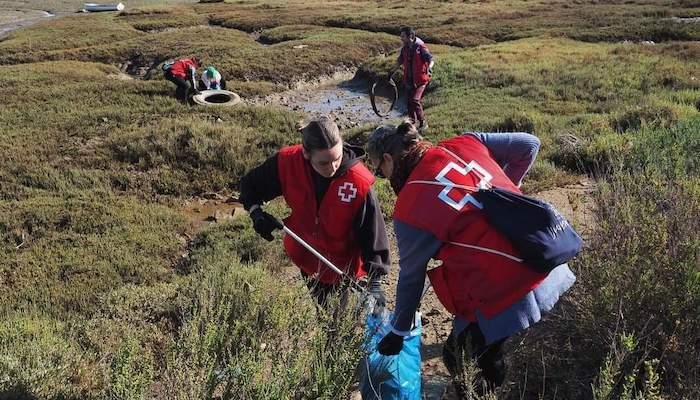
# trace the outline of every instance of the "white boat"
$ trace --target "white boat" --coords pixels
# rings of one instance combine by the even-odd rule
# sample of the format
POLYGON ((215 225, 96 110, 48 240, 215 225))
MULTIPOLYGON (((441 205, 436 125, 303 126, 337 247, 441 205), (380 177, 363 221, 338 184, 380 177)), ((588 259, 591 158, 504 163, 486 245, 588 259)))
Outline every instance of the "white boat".
POLYGON ((84 10, 88 12, 114 11, 121 11, 125 8, 124 4, 120 2, 121 3, 115 4, 110 4, 88 3, 84 3, 84 10))

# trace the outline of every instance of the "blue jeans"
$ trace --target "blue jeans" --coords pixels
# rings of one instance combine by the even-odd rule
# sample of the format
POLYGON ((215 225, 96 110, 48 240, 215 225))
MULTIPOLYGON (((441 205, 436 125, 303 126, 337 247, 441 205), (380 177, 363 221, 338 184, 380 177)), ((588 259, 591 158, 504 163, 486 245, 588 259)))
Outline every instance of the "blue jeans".
POLYGON ((538 153, 540 145, 540 140, 535 136, 531 134, 521 132, 507 133, 464 132, 478 138, 489 150, 496 161, 515 185, 519 187, 523 179, 533 164, 538 153))

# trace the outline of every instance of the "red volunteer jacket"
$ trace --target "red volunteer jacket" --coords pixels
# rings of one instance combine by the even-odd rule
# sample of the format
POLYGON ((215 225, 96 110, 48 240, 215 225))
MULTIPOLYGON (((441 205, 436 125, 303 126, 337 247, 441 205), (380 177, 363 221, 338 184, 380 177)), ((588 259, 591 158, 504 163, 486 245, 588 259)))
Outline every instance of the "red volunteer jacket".
MULTIPOLYGON (((278 169, 283 195, 292 212, 285 220, 285 225, 327 258, 337 267, 353 277, 359 278, 367 274, 362 267, 361 248, 353 230, 353 221, 362 206, 374 180, 373 174, 361 163, 354 164, 345 174, 332 180, 319 206, 317 202, 312 180, 312 168, 308 161, 304 159, 301 144, 281 149, 278 155, 278 169)), ((289 235, 285 235, 284 242, 286 252, 294 263, 306 274, 313 276, 322 283, 333 284, 340 282, 341 277, 324 264, 289 235)))
POLYGON ((185 58, 183 59, 179 59, 174 62, 171 67, 170 70, 173 76, 180 77, 184 79, 189 79, 188 71, 191 67, 196 69, 194 61, 190 58, 185 58))
POLYGON ((421 43, 415 43, 408 47, 404 46, 401 50, 401 58, 403 65, 403 81, 405 85, 413 84, 417 87, 429 82, 430 78, 428 71, 430 62, 422 59, 421 54, 421 49, 426 48, 425 44, 421 43), (409 74, 408 71, 412 71, 413 82, 408 81, 409 74))
POLYGON ((503 311, 537 286, 547 275, 538 273, 515 259, 520 257, 507 238, 490 226, 479 204, 470 194, 479 188, 493 186, 520 192, 493 159, 488 150, 479 140, 469 135, 465 135, 443 141, 436 147, 428 151, 409 177, 406 184, 399 194, 393 218, 431 233, 444 243, 435 258, 442 261, 442 265, 427 272, 438 297, 446 310, 474 322, 476 309, 489 318, 503 311))

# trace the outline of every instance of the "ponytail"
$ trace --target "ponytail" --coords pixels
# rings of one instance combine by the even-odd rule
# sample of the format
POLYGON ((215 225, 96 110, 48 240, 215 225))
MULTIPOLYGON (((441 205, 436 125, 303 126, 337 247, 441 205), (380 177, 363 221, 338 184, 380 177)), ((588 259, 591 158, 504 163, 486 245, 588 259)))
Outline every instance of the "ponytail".
POLYGON ((301 132, 302 138, 302 144, 307 153, 311 153, 317 150, 324 150, 332 148, 342 141, 339 129, 333 120, 325 116, 310 121, 308 124, 297 129, 301 132))
POLYGON ((397 194, 403 187, 410 174, 426 152, 433 147, 431 143, 424 140, 413 123, 409 120, 406 120, 397 126, 382 126, 377 128, 370 136, 367 146, 367 150, 371 157, 381 159, 385 153, 391 155, 394 161, 394 165, 392 175, 389 179, 392 187, 397 194))

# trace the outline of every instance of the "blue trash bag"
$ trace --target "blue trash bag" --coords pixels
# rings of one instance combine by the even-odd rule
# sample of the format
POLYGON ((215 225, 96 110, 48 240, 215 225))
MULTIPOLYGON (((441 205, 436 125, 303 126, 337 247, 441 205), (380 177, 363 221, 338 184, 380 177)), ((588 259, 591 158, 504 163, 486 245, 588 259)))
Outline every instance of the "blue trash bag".
POLYGON ((421 369, 420 338, 422 331, 420 319, 420 313, 416 312, 415 325, 409 336, 405 337, 403 349, 397 356, 384 356, 377 351, 377 344, 392 328, 391 322, 393 315, 387 311, 378 316, 368 313, 366 321, 366 340, 365 345, 366 355, 361 362, 362 371, 360 389, 363 400, 421 400, 421 369))

